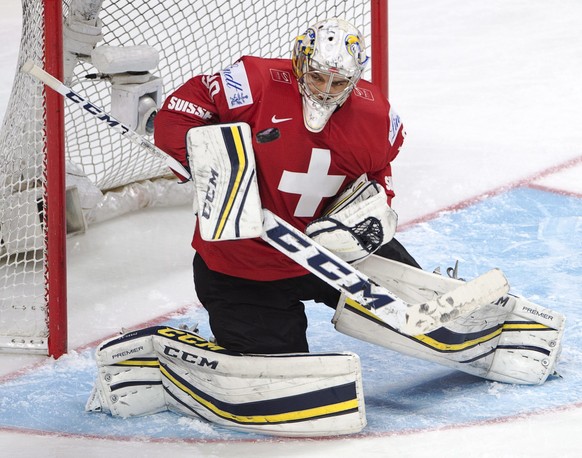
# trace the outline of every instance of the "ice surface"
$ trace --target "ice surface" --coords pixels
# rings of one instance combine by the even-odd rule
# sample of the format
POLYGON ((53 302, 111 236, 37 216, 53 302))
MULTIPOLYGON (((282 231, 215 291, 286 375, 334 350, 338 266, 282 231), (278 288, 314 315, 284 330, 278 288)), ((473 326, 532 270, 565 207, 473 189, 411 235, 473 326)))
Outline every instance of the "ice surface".
MULTIPOLYGON (((582 5, 576 0, 563 0, 557 4, 541 0, 454 1, 390 0, 390 98, 408 128, 407 144, 393 165, 397 195, 394 203, 405 231, 398 236, 427 270, 460 259, 462 276, 470 278, 495 266, 503 269, 514 289, 535 302, 566 314, 567 322, 559 377, 537 388, 492 383, 349 339, 332 330, 330 309, 308 303, 311 349, 351 349, 362 357, 369 425, 363 436, 337 440, 285 441, 235 433, 167 413, 143 419, 121 420, 82 411, 96 371, 91 356, 95 343, 121 330, 158 322, 201 322, 203 334, 209 330, 192 291, 189 245, 191 218, 188 208, 150 210, 93 226, 87 234, 69 240, 70 354, 55 363, 41 357, 0 356, 0 445, 7 456, 109 456, 120 451, 148 456, 324 456, 356 454, 363 456, 579 456, 578 436, 582 428, 582 265, 582 150, 582 90, 579 85, 582 5), (434 217, 439 209, 461 209, 434 217), (491 195, 479 204, 472 198, 491 195)), ((7 105, 18 49, 20 1, 5 0, 0 7, 0 37, 5 44, 0 51, 0 117, 7 105)))

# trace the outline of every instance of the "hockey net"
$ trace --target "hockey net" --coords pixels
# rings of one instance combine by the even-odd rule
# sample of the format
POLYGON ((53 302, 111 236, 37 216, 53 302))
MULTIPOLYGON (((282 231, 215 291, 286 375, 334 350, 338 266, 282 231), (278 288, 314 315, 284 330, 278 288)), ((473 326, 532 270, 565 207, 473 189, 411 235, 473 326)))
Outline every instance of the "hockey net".
MULTIPOLYGON (((63 231, 49 215, 51 209, 66 201, 66 231, 70 237, 97 222, 149 205, 168 205, 190 201, 188 187, 178 186, 165 165, 116 133, 80 112, 76 106, 64 103, 63 116, 47 102, 50 91, 29 76, 17 71, 0 135, 0 351, 26 351, 60 356, 67 348, 66 313, 66 289, 51 288, 51 282, 60 277, 62 286, 66 270, 50 266, 51 251, 48 234, 52 230, 63 231), (49 173, 58 161, 47 153, 49 141, 59 134, 59 122, 64 130, 61 155, 66 173, 66 195, 51 198, 51 182, 60 171, 49 173)), ((168 93, 196 74, 216 72, 246 54, 268 57, 289 57, 295 36, 316 20, 335 16, 347 19, 363 30, 372 59, 364 78, 386 82, 387 63, 379 58, 384 38, 373 39, 372 35, 386 35, 386 2, 365 0, 310 2, 302 0, 237 2, 233 1, 90 0, 22 0, 23 16, 18 68, 29 59, 48 70, 55 67, 54 56, 58 56, 65 43, 63 79, 76 92, 105 111, 112 110, 114 94, 111 78, 104 77, 86 52, 70 52, 70 41, 94 35, 94 47, 147 47, 157 50, 159 61, 149 74, 160 86, 152 90, 158 107, 168 93), (55 10, 65 26, 51 16, 55 10)), ((139 54, 130 55, 128 60, 139 59, 139 54)))

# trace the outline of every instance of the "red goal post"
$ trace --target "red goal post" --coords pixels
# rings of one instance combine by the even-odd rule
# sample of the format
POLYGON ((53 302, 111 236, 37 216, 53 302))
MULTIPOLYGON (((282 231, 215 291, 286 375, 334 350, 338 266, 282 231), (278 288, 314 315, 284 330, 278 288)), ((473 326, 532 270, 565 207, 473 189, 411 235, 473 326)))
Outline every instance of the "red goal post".
MULTIPOLYGON (((0 352, 34 352, 58 357, 67 351, 67 305, 66 240, 97 222, 143 206, 145 201, 164 205, 189 201, 187 191, 179 187, 165 165, 120 136, 63 102, 62 97, 27 75, 17 71, 0 133, 0 352)), ((214 73, 247 53, 267 57, 290 57, 294 37, 312 23, 327 17, 341 17, 355 24, 365 35, 371 60, 365 75, 388 93, 388 0, 331 0, 319 2, 300 0, 227 1, 157 0, 22 0, 23 19, 18 68, 27 60, 32 60, 97 106, 109 110, 121 110, 122 116, 134 116, 125 108, 135 103, 135 118, 130 120, 151 139, 146 121, 152 107, 160 106, 166 95, 193 75, 214 73), (132 50, 124 60, 138 66, 150 58, 152 48, 159 60, 145 70, 140 67, 138 81, 134 73, 115 77, 104 77, 89 49, 107 46, 132 50)))

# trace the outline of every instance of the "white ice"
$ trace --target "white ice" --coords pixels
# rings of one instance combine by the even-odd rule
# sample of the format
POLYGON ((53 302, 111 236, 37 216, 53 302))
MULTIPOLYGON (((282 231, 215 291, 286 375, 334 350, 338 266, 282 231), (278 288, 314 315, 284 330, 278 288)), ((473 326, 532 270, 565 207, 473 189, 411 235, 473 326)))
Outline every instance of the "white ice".
MULTIPOLYGON (((582 3, 578 0, 390 0, 390 100, 403 119, 408 133, 406 146, 393 165, 397 195, 394 204, 403 227, 445 208, 452 208, 479 196, 526 182, 543 187, 582 196, 582 91, 579 78, 582 73, 582 3)), ((194 294, 191 279, 189 242, 192 218, 187 208, 149 210, 92 227, 87 235, 71 239, 68 253, 70 317, 69 348, 78 349, 117 333, 121 327, 134 327, 193 304, 194 294)), ((434 431, 340 440, 230 443, 122 442, 1 430, 0 441, 3 456, 86 457, 110 456, 119 452, 138 453, 143 457, 166 455, 177 456, 387 456, 414 457, 419 456, 510 457, 580 456, 579 435, 582 430, 582 400, 571 407, 549 413, 496 422, 455 427, 434 431)), ((19 0, 1 0, 0 11, 0 117, 6 109, 18 53, 21 9, 19 0)), ((43 361, 43 357, 0 356, 0 377, 43 361)))

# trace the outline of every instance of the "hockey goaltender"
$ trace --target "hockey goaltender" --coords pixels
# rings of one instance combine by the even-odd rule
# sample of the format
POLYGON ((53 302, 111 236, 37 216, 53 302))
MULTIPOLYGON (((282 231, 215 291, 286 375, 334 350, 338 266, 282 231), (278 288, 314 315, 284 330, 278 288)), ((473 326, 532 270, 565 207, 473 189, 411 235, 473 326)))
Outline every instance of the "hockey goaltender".
POLYGON ((391 164, 404 141, 403 124, 378 87, 360 78, 368 60, 362 34, 350 23, 335 18, 315 23, 296 38, 291 59, 268 59, 246 56, 216 74, 194 76, 169 96, 155 120, 155 140, 158 147, 182 163, 195 180, 197 194, 194 207, 198 214, 194 237, 194 280, 198 298, 208 312, 213 339, 206 340, 193 331, 165 326, 142 329, 102 343, 97 351, 98 376, 86 409, 123 417, 150 414, 166 410, 203 419, 230 428, 282 436, 319 436, 361 432, 366 422, 360 363, 356 353, 309 353, 303 300, 314 300, 336 309, 332 321, 339 332, 412 356, 434 362, 487 379, 510 383, 541 384, 555 371, 565 318, 513 294, 499 270, 468 282, 423 271, 409 253, 394 238, 398 219, 390 206, 393 197, 391 164))

